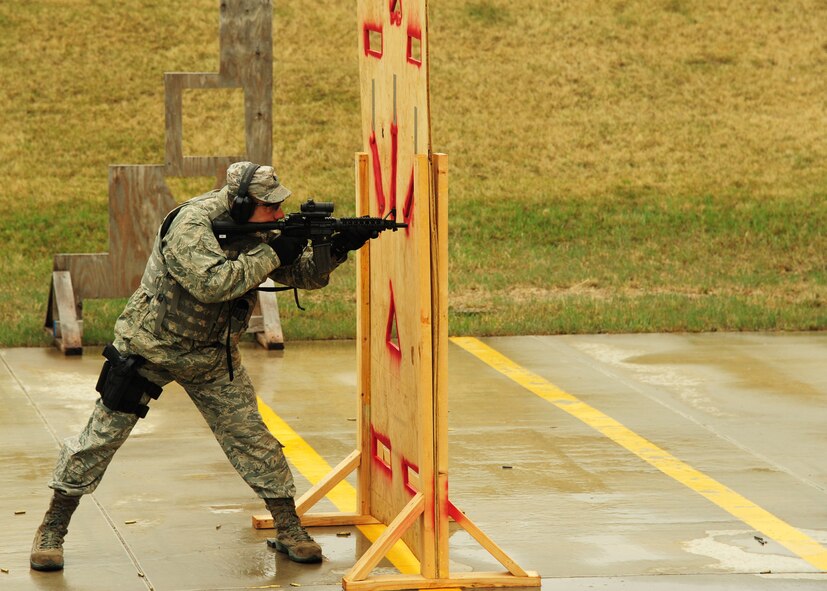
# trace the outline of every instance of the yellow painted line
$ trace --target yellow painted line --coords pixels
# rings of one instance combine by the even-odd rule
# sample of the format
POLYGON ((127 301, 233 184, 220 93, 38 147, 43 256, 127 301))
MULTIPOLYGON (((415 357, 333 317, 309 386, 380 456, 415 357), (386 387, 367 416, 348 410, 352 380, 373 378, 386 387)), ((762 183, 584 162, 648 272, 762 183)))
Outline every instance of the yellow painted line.
MULTIPOLYGON (((309 445, 309 444, 265 403, 258 397, 258 409, 268 429, 285 447, 283 452, 301 474, 313 485, 334 469, 309 445)), ((400 540, 391 549, 385 557, 403 574, 420 574, 420 563, 404 542, 400 540)), ((344 479, 330 491, 326 497, 342 512, 354 512, 356 507, 356 489, 344 479)), ((387 529, 385 525, 362 525, 357 527, 372 543, 387 529)))
POLYGON ((661 471, 699 494, 756 530, 779 543, 818 569, 827 572, 827 549, 814 539, 780 519, 736 492, 685 463, 605 414, 567 393, 538 375, 520 366, 489 346, 472 337, 455 337, 450 340, 515 382, 591 427, 661 471))

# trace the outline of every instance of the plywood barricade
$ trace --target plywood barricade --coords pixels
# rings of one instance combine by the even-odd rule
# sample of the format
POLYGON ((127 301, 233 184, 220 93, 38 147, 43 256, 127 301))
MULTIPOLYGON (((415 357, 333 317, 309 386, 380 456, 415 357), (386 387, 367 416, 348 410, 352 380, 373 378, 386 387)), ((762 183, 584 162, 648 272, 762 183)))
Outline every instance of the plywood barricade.
MULTIPOLYGON (((66 354, 82 354, 82 303, 84 299, 128 297, 137 288, 163 216, 177 205, 164 179, 168 177, 216 176, 216 188, 224 184, 227 166, 236 161, 248 160, 270 166, 272 159, 272 0, 237 0, 233 2, 219 2, 220 67, 218 73, 165 72, 165 165, 114 165, 109 167, 109 251, 105 254, 55 254, 50 292, 44 328, 53 335, 56 346, 66 354), (211 89, 215 88, 242 88, 244 93, 246 155, 214 156, 185 156, 183 148, 183 93, 185 89, 211 89)), ((249 326, 261 345, 271 349, 283 348, 283 336, 275 295, 269 292, 259 292, 258 309, 249 326)))
MULTIPOLYGON (((358 0, 363 145, 366 151, 355 156, 357 213, 391 217, 410 224, 404 231, 386 232, 358 252, 358 375, 359 407, 356 450, 298 500, 297 507, 306 525, 385 524, 386 529, 343 578, 344 590, 372 590, 447 587, 532 587, 541 585, 538 573, 526 572, 448 500, 447 403, 447 155, 431 153, 428 83, 427 8, 426 0, 358 0), (505 572, 450 573, 448 539, 451 518, 506 568, 505 572), (310 514, 306 512, 353 471, 357 470, 357 506, 354 514, 310 514), (420 563, 419 574, 369 576, 398 540, 404 541, 420 563)), ((254 527, 272 527, 272 520, 262 516, 253 516, 254 527)))

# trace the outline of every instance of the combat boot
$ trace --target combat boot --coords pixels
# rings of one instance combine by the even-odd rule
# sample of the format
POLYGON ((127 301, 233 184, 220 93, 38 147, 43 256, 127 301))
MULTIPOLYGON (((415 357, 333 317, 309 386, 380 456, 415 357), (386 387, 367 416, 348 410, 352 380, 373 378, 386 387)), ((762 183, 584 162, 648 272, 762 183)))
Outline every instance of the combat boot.
POLYGON ((60 570, 64 568, 63 549, 63 541, 68 531, 68 527, 71 517, 79 503, 81 497, 71 497, 55 491, 49 507, 45 515, 42 523, 37 530, 33 543, 30 559, 31 568, 40 571, 51 571, 60 570))
POLYGON ((321 547, 314 541, 301 524, 300 519, 296 512, 294 498, 280 498, 278 499, 265 499, 265 504, 272 515, 277 533, 275 540, 275 546, 278 551, 286 553, 291 560, 301 563, 313 563, 322 561, 321 547))

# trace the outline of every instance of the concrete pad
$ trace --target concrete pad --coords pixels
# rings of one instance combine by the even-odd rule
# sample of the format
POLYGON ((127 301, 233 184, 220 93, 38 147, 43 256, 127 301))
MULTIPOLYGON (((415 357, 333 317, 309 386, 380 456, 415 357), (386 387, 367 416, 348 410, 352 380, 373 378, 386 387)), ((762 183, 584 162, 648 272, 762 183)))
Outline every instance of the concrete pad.
MULTIPOLYGON (((83 428, 95 399, 94 384, 102 362, 99 349, 87 348, 84 357, 66 357, 51 349, 0 350, 0 450, 4 534, 0 546, 0 590, 133 589, 168 591, 290 587, 338 589, 342 576, 370 544, 356 528, 316 528, 312 532, 323 547, 326 561, 319 565, 296 565, 264 544, 271 532, 252 530, 249 515, 263 512, 263 504, 234 472, 186 394, 176 385, 168 386, 114 460, 96 494, 83 498, 66 541, 67 568, 61 573, 34 573, 28 567, 29 545, 51 494, 46 487, 61 439, 83 428)), ((544 589, 824 589, 827 574, 560 408, 537 396, 457 346, 449 346, 449 423, 451 499, 524 569, 540 571, 544 589)), ((827 547, 827 455, 823 454, 827 413, 827 333, 798 334, 615 335, 491 338, 482 341, 517 363, 603 413, 827 547)), ((355 447, 355 346, 354 342, 288 343, 285 352, 268 352, 246 343, 242 354, 261 398, 330 464, 336 464, 355 447)), ((503 570, 467 533, 451 524, 451 559, 454 572, 503 570)), ((299 493, 310 485, 296 468, 299 493)), ((396 572, 386 559, 376 573, 396 572)))

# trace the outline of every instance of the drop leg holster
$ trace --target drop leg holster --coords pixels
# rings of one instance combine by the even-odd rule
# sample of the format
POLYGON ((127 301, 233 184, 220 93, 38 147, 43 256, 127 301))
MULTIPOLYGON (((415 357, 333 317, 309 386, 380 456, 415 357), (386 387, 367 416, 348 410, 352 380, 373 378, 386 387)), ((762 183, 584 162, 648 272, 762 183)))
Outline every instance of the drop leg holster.
POLYGON ((144 418, 149 410, 148 403, 150 399, 158 399, 163 389, 139 374, 138 370, 147 360, 139 355, 121 356, 118 350, 111 344, 107 344, 102 354, 106 358, 95 389, 100 393, 104 405, 111 410, 135 414, 140 418, 144 418))

